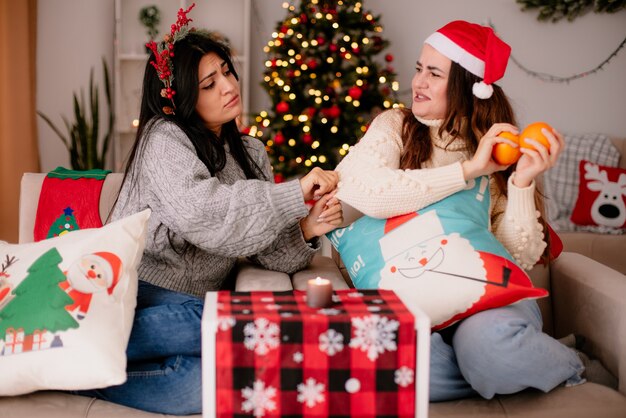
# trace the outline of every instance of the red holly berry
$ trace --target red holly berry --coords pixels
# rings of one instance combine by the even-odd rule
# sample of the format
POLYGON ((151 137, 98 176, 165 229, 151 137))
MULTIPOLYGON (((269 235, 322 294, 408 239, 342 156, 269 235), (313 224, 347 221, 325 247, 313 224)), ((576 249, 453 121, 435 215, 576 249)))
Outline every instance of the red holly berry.
POLYGON ((384 58, 385 58, 385 61, 390 62, 392 62, 394 58, 392 54, 386 54, 384 58))
POLYGON ((284 178, 282 174, 278 173, 274 175, 274 182, 277 183, 282 183, 284 180, 284 178))
POLYGON ((302 138, 303 142, 308 145, 312 143, 313 142, 313 138, 311 134, 309 133, 305 133, 302 138))
POLYGON ((329 50, 332 52, 336 52, 338 48, 335 44, 331 44, 329 47, 329 50))
POLYGON ((312 70, 314 70, 317 68, 318 64, 317 60, 313 58, 310 58, 307 63, 308 67, 312 70))
POLYGON ((318 36, 316 39, 319 46, 323 46, 325 43, 325 38, 321 36, 318 36))

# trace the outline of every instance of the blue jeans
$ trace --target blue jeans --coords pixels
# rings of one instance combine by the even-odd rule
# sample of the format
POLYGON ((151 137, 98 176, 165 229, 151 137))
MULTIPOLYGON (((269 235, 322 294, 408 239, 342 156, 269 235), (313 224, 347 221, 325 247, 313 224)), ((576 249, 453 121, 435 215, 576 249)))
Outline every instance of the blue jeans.
POLYGON ((200 414, 202 410, 201 381, 201 320, 203 308, 203 300, 193 296, 168 290, 140 281, 139 285, 136 312, 127 350, 128 363, 127 368, 127 381, 121 385, 102 389, 75 392, 80 395, 91 396, 146 411, 176 415, 200 414))
POLYGON ((489 400, 496 394, 509 394, 518 392, 527 388, 534 388, 547 392, 564 382, 570 385, 575 385, 584 381, 580 376, 585 368, 575 351, 542 332, 542 319, 537 303, 533 300, 526 300, 508 306, 477 313, 461 322, 451 338, 451 344, 446 343, 439 333, 432 333, 431 340, 430 380, 430 400, 434 402, 450 400, 479 395, 489 400))

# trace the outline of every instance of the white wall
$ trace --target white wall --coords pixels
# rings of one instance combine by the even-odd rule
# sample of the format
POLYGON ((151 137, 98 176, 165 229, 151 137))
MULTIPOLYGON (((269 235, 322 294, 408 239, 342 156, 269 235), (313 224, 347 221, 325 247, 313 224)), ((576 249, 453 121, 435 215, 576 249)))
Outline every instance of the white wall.
MULTIPOLYGON (((626 10, 611 15, 590 13, 571 22, 563 21, 557 23, 537 22, 535 12, 522 12, 515 0, 448 0, 436 2, 423 0, 364 0, 364 7, 382 16, 383 36, 391 42, 388 52, 393 54, 401 90, 408 90, 423 39, 450 20, 463 19, 481 23, 491 20, 504 40, 511 45, 514 56, 527 67, 536 71, 565 76, 590 70, 610 55, 626 36, 626 10)), ((71 115, 71 92, 87 86, 90 66, 96 66, 96 80, 102 81, 100 58, 104 54, 112 65, 114 13, 114 0, 42 0, 38 2, 39 11, 38 32, 37 107, 61 124, 60 114, 71 115)), ((544 120, 565 133, 603 132, 611 135, 626 136, 626 48, 600 71, 567 84, 545 82, 528 76, 510 61, 506 75, 500 83, 512 100, 521 126, 533 121, 544 120)), ((265 59, 262 48, 268 41, 277 22, 284 17, 283 0, 254 0, 252 19, 251 39, 251 109, 256 112, 268 106, 269 101, 260 84, 265 59)), ((41 119, 39 123, 42 169, 46 171, 60 165, 68 165, 67 151, 41 119)), ((411 95, 405 95, 400 98, 408 102, 411 95)))
MULTIPOLYGON (((61 115, 74 121, 72 94, 83 89, 88 102, 89 69, 94 68, 94 82, 99 86, 101 119, 100 126, 100 136, 104 134, 108 117, 104 94, 102 66, 102 56, 106 58, 111 74, 113 66, 114 0, 39 0, 38 5, 37 50, 37 94, 36 103, 37 109, 48 116, 64 134, 66 130, 61 115)), ((42 173, 60 166, 69 167, 69 153, 61 141, 40 117, 37 118, 42 173)))

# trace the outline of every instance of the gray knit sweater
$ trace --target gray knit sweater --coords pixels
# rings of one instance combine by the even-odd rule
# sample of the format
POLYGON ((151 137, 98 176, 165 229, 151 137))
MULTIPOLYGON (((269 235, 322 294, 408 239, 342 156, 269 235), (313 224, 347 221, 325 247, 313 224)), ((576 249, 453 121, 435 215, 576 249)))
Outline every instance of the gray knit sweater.
MULTIPOLYGON (((298 180, 277 184, 267 181, 246 179, 244 173, 229 153, 223 170, 213 177, 199 158, 191 142, 184 132, 171 122, 158 121, 150 131, 121 190, 110 220, 115 220, 148 208, 152 210, 148 228, 146 246, 138 272, 140 279, 165 288, 202 297, 207 291, 219 289, 233 269, 238 257, 249 257, 267 268, 290 273, 307 266, 316 250, 304 241, 298 220, 308 214, 298 180), (188 248, 183 252, 186 242, 188 248)), ((263 144, 255 138, 245 137, 244 143, 252 160, 261 168, 267 178, 272 178, 270 163, 263 144)))

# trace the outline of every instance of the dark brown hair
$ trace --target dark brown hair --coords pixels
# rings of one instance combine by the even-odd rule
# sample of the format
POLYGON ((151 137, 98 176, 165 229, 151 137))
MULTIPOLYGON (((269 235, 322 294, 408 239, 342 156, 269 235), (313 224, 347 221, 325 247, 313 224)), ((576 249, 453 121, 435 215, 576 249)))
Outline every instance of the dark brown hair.
MULTIPOLYGON (((475 153, 479 141, 494 123, 508 123, 516 125, 515 116, 511 105, 503 90, 498 86, 492 83, 493 94, 490 98, 485 100, 476 98, 471 92, 473 84, 481 80, 456 63, 452 61, 447 88, 447 111, 438 133, 441 137, 445 131, 452 137, 449 144, 455 141, 463 141, 471 154, 475 153)), ((424 163, 430 159, 433 151, 429 127, 419 122, 409 109, 402 109, 404 115, 401 135, 404 149, 400 162, 400 169, 417 169, 422 168, 424 163)), ((543 197, 537 184, 535 195, 535 203, 542 216, 538 219, 544 228, 545 239, 548 244, 541 258, 546 262, 549 253, 550 239, 544 216, 544 210, 543 197)), ((492 176, 500 192, 506 196, 508 179, 514 170, 515 164, 503 171, 495 172, 492 176)))

